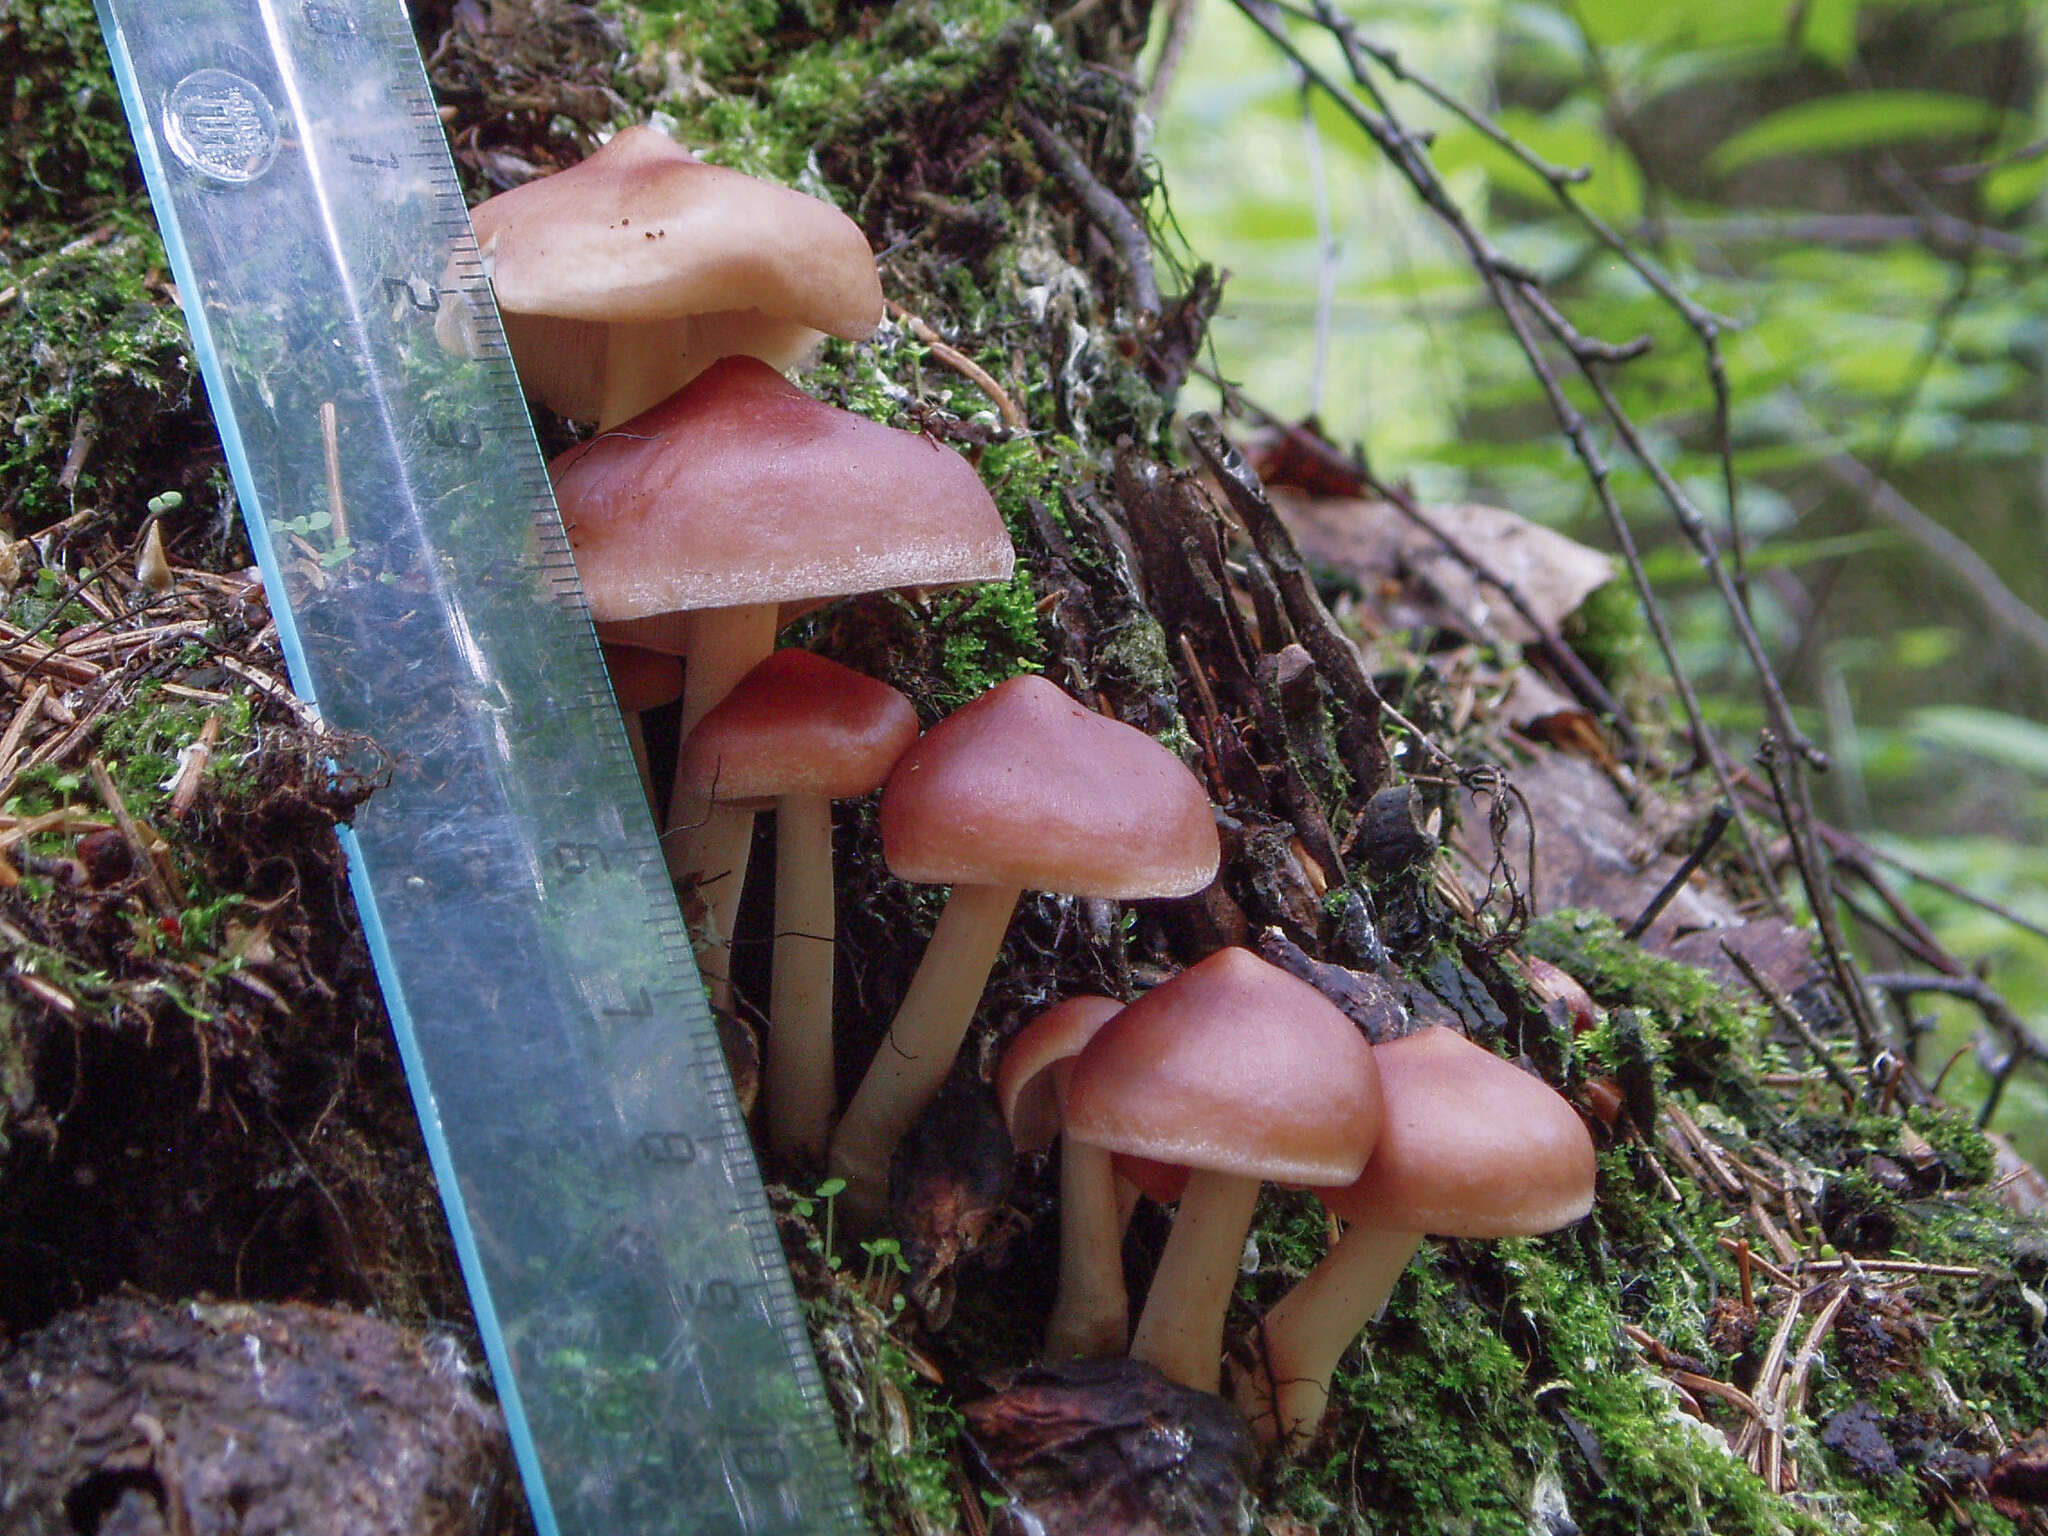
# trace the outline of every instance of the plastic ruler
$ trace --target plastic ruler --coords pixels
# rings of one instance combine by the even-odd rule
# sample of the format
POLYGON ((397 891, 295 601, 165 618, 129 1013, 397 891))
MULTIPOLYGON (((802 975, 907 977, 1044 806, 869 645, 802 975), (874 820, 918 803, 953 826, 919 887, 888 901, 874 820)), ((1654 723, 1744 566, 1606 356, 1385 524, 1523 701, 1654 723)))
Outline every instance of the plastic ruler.
POLYGON ((295 686, 329 726, 376 745, 336 767, 389 773, 345 837, 354 885, 537 1526, 545 1536, 863 1531, 844 1458, 631 760, 410 25, 399 0, 96 0, 134 136, 295 686))

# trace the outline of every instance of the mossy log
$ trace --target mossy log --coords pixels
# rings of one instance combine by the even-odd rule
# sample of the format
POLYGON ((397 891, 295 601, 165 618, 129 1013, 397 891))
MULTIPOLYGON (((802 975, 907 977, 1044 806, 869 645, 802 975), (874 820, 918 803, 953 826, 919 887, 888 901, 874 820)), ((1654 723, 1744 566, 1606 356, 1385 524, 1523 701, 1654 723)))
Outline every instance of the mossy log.
MULTIPOLYGON (((911 1141, 901 1249, 826 1256, 815 1169, 771 1166, 784 1234, 877 1533, 978 1531, 1015 1490, 962 1439, 962 1406, 1027 1365, 1051 1298, 1057 1216, 1051 1167, 1011 1161, 982 1092, 991 1048, 1052 999, 1083 991, 1126 997, 1228 943, 1251 944, 1336 997, 1369 1032, 1448 1022, 1529 1065, 1601 1119, 1601 1198, 1590 1222, 1549 1240, 1430 1244, 1333 1388, 1333 1413, 1306 1454, 1258 1472, 1224 1528, 1333 1532, 2044 1531, 2027 1434, 2048 1425, 2048 1234, 2001 1202, 1993 1147, 1950 1113, 1837 1087, 1778 1022, 1723 981, 1623 942, 1605 917, 1551 912, 1527 932, 1424 857, 1374 860, 1367 829, 1412 781, 1451 823, 1460 804, 1441 773, 1397 783, 1369 670, 1246 467, 1215 432, 1173 414, 1219 284, 1159 221, 1131 65, 1147 19, 1141 0, 1035 10, 1008 0, 590 7, 570 0, 424 0, 413 14, 473 197, 578 159, 607 127, 658 113, 707 156, 833 197, 868 233, 895 317, 874 342, 828 348, 806 388, 971 456, 997 500, 1022 557, 1013 582, 966 592, 853 598, 804 620, 803 643, 902 688, 928 722, 1014 672, 1031 669, 1178 750, 1219 806, 1225 873, 1201 898, 1148 905, 1031 897, 1013 926, 941 1130, 911 1141), (1518 947, 1577 975, 1608 1013, 1579 1037, 1521 981, 1518 947)), ((375 785, 374 743, 346 783, 287 698, 242 538, 87 0, 0 5, 0 51, 15 61, 12 111, 0 116, 0 570, 9 586, 0 652, 0 814, 0 1328, 12 1349, 126 1286, 167 1298, 306 1299, 464 1327, 465 1301, 336 854, 331 825, 375 785), (143 628, 133 560, 152 518, 169 545, 178 630, 101 650, 80 637, 143 628), (156 842, 115 850, 92 762, 156 842), (181 761, 211 731, 205 769, 179 807, 181 761)), ((887 877, 870 804, 839 810, 839 1061, 857 1074, 906 986, 937 903, 887 877)), ((1268 1192, 1230 1324, 1238 1334, 1323 1252, 1327 1226, 1307 1196, 1268 1192)), ((1434 725, 1466 766, 1516 771, 1515 750, 1436 707, 1422 658, 1401 660, 1404 716, 1434 725)), ((1135 1287, 1156 1257, 1164 1225, 1141 1207, 1126 1252, 1135 1287)), ((766 948, 734 966, 742 997, 761 995, 766 948)))

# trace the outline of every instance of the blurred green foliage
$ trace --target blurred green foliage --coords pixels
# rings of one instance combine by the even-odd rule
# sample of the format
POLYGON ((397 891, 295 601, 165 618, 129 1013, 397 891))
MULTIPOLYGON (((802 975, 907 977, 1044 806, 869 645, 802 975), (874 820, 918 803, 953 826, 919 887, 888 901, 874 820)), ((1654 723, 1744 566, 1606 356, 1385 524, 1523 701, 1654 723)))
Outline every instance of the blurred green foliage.
MULTIPOLYGON (((1725 544, 1739 531, 1756 621, 1805 729, 1834 759, 1814 789, 1824 818, 2048 926, 2048 649, 1996 621, 1976 581, 1844 481, 1854 463, 1873 469, 1928 526, 1961 536, 2020 604, 2048 614, 2048 274, 2040 214, 2048 187, 2048 113, 2039 0, 1672 0, 1345 0, 1358 35, 1513 137, 1523 156, 1382 66, 1371 77, 1473 225, 1535 273, 1582 333, 1614 343, 1649 337, 1649 354, 1610 373, 1619 402, 1725 544), (1730 393, 1725 475, 1706 349, 1688 322, 1569 210, 1529 156, 1577 175, 1568 193, 1622 235, 1698 306, 1728 322, 1719 339, 1730 393)), ((1432 497, 1489 500, 1612 549, 1588 479, 1461 245, 1350 120, 1319 96, 1229 0, 1200 0, 1190 49, 1174 70, 1156 140, 1175 221, 1195 250, 1232 271, 1215 337, 1215 366, 1259 406, 1289 418, 1316 412, 1335 441, 1361 444, 1377 471, 1432 497)), ((1765 717, 1727 616, 1655 491, 1560 354, 1551 366, 1589 420, 1690 671, 1738 763, 1765 717)), ((1931 886, 1894 882, 1939 937, 2048 1034, 2048 942, 1931 886)), ((2048 1154, 2048 1091, 2020 1076, 1998 1121, 2048 1154)), ((1922 997, 1942 1023, 1926 1059, 1930 1073, 1978 1027, 1966 1005, 1922 997)), ((1298 15, 1286 23, 1303 54, 1340 81, 1350 74, 1332 35, 1298 15)), ((1983 1086, 1969 1053, 1948 1078, 1959 1103, 1983 1086)), ((1862 929, 1873 965, 1900 969, 1902 957, 1862 929)))

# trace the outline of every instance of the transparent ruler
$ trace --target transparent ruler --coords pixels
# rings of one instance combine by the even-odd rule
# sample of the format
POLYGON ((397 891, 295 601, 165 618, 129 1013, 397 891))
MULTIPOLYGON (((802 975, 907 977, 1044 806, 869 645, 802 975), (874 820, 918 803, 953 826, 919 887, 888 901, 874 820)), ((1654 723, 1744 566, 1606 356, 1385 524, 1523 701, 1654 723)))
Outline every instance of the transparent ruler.
POLYGON ((97 0, 102 24, 295 686, 329 725, 377 744, 337 766, 389 773, 348 836, 351 873, 533 1511, 543 1536, 849 1534, 862 1530, 841 1450, 619 720, 401 0, 97 0))

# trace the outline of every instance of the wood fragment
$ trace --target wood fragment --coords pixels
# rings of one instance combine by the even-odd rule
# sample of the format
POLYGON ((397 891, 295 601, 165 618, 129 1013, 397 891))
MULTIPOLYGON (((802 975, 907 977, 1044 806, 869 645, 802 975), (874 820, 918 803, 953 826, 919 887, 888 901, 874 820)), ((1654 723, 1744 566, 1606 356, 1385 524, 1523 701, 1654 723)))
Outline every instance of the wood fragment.
POLYGON ((4 800, 23 771, 43 764, 62 765, 84 742, 101 717, 114 706, 119 690, 108 686, 69 730, 46 739, 0 782, 0 800, 4 800))
POLYGON ((1798 1250, 1765 1209, 1759 1200, 1753 1198, 1750 1207, 1750 1217, 1771 1247, 1783 1267, 1788 1271, 1799 1267, 1801 1257, 1798 1250))
POLYGON ((38 682, 15 712, 4 732, 0 734, 0 781, 11 778, 12 768, 28 726, 40 711, 51 690, 47 682, 38 682))
POLYGON ((1739 1262, 1745 1254, 1748 1265, 1761 1272, 1776 1285, 1796 1289, 1799 1283, 1789 1271, 1763 1258, 1755 1252, 1746 1239, 1723 1235, 1717 1238, 1718 1245, 1728 1251, 1737 1253, 1739 1262))
POLYGON ((318 714, 283 683, 234 657, 223 654, 218 659, 222 667, 291 711, 308 730, 318 731, 323 727, 318 714))
POLYGON ((1641 1154, 1666 1192, 1674 1203, 1682 1206, 1685 1198, 1646 1142, 1640 1145, 1641 1154))
POLYGON ((1752 1399, 1772 1405, 1773 1409, 1745 1428, 1735 1447, 1736 1454, 1749 1460, 1753 1469, 1762 1474, 1766 1465, 1767 1443, 1775 1431, 1782 1406, 1779 1398, 1791 1336, 1804 1307, 1805 1296, 1795 1290, 1788 1298, 1787 1308, 1775 1331, 1759 1368, 1751 1393, 1752 1399))
POLYGON ((1676 1103, 1666 1103, 1664 1113, 1678 1128, 1729 1195, 1740 1198, 1748 1193, 1744 1182, 1729 1165, 1720 1150, 1686 1111, 1676 1103))
POLYGON ((1666 1374, 1674 1381, 1697 1394, 1702 1393, 1719 1398, 1753 1419, 1762 1419, 1763 1411, 1749 1394, 1733 1384, 1674 1367, 1667 1369, 1666 1374))
POLYGON ((319 406, 318 415, 324 450, 326 484, 330 525, 330 545, 339 546, 350 543, 349 526, 342 485, 337 407, 333 401, 325 401, 319 406))
POLYGON ((109 821, 81 814, 76 808, 65 806, 30 817, 0 816, 0 849, 45 832, 78 833, 102 830, 112 825, 109 821))
POLYGON ((0 653, 0 666, 17 675, 17 685, 48 676, 73 686, 84 686, 97 680, 102 675, 102 669, 82 659, 69 656, 50 647, 27 641, 16 641, 0 653))
POLYGON ((171 795, 166 814, 171 821, 182 821, 196 800, 200 785, 220 735, 221 724, 218 712, 209 712, 196 739, 179 753, 179 766, 171 787, 171 795))
POLYGON ((56 985, 35 974, 17 969, 11 973, 16 983, 38 1000, 67 1018, 76 1018, 80 1007, 76 998, 56 985))
POLYGON ((1213 736, 1222 719, 1205 669, 1186 632, 1177 635, 1183 662, 1204 711, 1200 718, 1188 717, 1195 730, 1203 755, 1212 798, 1220 804, 1228 803, 1229 794, 1218 759, 1213 736))
POLYGON ((1676 1123, 1666 1118, 1662 1128, 1662 1141, 1665 1149, 1693 1183, 1704 1190, 1716 1183, 1696 1156, 1676 1123))
POLYGON ((160 838, 146 838, 101 758, 94 753, 88 760, 87 767, 96 791, 113 816, 144 880, 145 887, 160 916, 176 919, 183 901, 174 891, 175 872, 168 868, 167 850, 160 838))
POLYGON ((234 703, 234 696, 217 690, 203 689, 164 681, 158 685, 160 691, 168 696, 194 702, 217 705, 234 703))
POLYGON ((919 317, 892 301, 887 306, 890 312, 922 344, 928 348, 933 357, 965 378, 991 400, 1005 426, 1015 431, 1027 430, 1027 422, 1022 412, 998 382, 973 359, 944 341, 935 330, 919 317))

